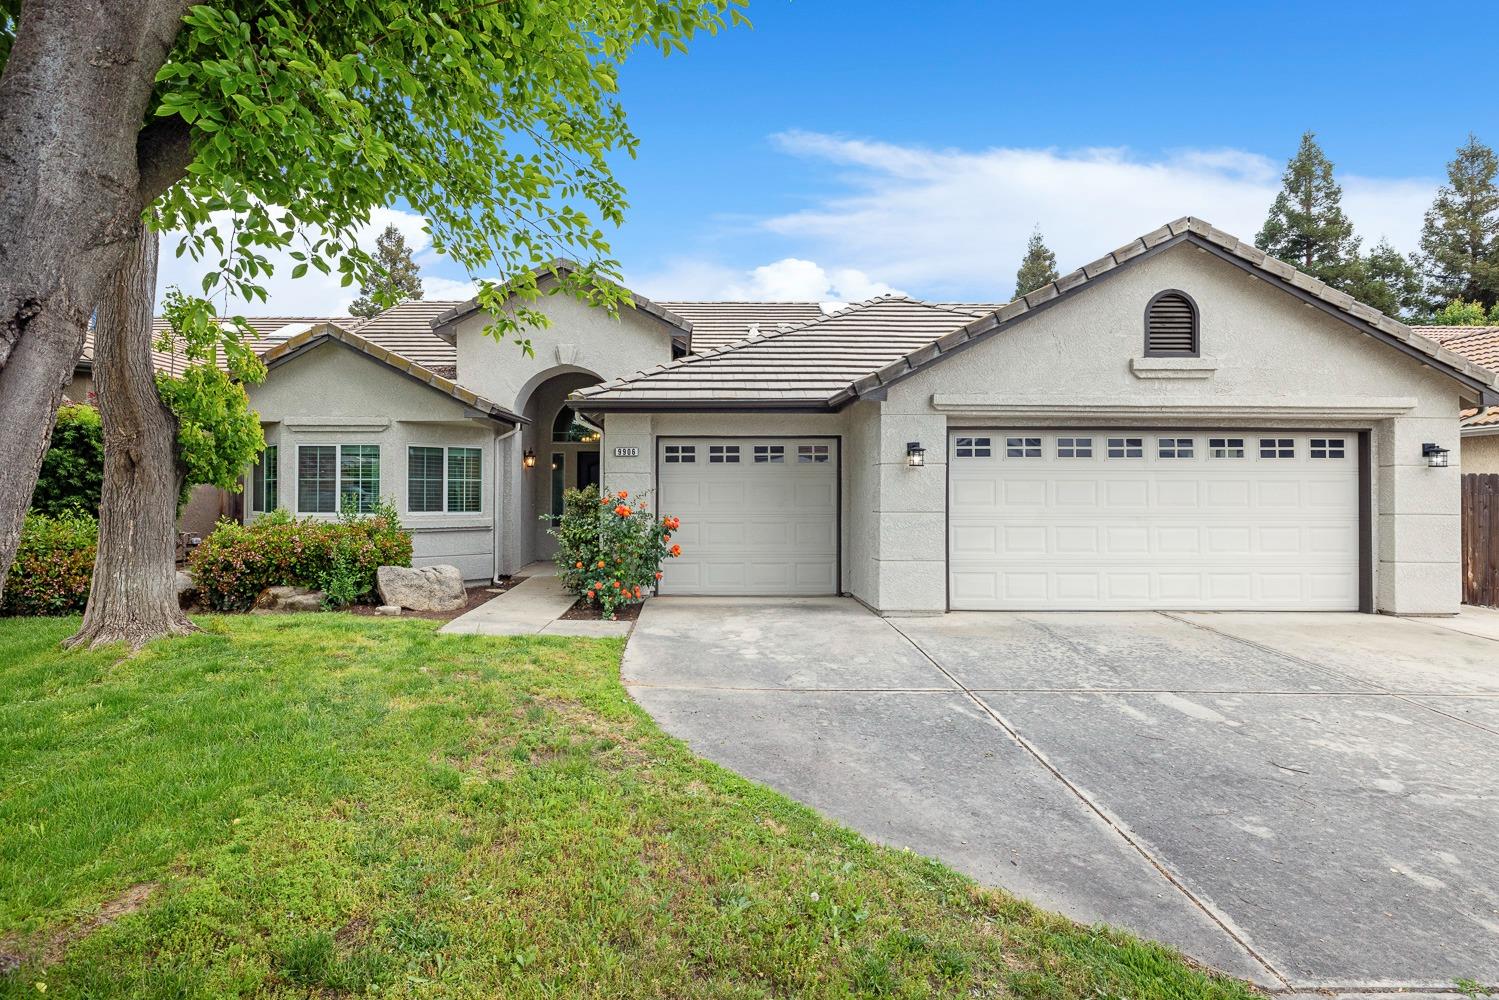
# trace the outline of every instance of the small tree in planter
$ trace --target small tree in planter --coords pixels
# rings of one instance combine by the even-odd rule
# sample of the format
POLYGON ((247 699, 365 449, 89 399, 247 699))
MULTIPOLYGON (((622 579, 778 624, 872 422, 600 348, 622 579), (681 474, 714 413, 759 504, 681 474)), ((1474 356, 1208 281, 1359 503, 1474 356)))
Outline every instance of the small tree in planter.
POLYGON ((562 519, 551 534, 558 539, 559 549, 555 559, 563 586, 589 604, 597 604, 606 620, 615 618, 618 608, 644 600, 661 579, 664 559, 678 557, 682 549, 671 541, 671 533, 680 526, 678 518, 651 514, 642 496, 631 507, 628 491, 601 495, 596 485, 565 492, 562 519))

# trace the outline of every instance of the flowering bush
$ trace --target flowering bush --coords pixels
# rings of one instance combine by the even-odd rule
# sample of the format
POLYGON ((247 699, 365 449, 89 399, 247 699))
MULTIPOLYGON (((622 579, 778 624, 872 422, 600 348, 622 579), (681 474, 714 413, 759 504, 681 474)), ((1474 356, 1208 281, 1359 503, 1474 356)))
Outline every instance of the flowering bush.
POLYGON ((21 616, 62 615, 81 612, 86 606, 96 552, 98 524, 94 517, 76 512, 50 516, 33 510, 25 518, 18 550, 7 583, 0 614, 21 616))
POLYGON ((190 566, 202 600, 217 610, 247 610, 261 591, 270 586, 287 585, 339 590, 334 604, 370 597, 376 590, 376 569, 382 565, 410 566, 412 551, 411 535, 400 527, 395 510, 383 504, 368 516, 343 516, 337 521, 293 518, 283 510, 264 515, 248 526, 222 521, 192 554, 190 566))
POLYGON ((564 497, 564 510, 558 527, 551 532, 560 542, 556 560, 559 576, 567 590, 589 603, 597 603, 605 618, 613 619, 619 607, 642 601, 661 579, 663 560, 681 555, 680 545, 670 543, 671 533, 681 525, 676 517, 659 517, 649 512, 643 497, 630 506, 628 491, 601 495, 596 485, 580 490, 569 490, 564 497))

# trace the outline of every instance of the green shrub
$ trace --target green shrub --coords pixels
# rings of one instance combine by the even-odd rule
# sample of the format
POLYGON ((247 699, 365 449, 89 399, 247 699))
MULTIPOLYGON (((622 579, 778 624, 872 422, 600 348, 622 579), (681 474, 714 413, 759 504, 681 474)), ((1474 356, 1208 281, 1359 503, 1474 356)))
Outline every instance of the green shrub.
POLYGON ((618 607, 642 601, 661 579, 663 560, 680 555, 680 546, 671 542, 671 533, 679 527, 678 518, 649 514, 644 498, 638 498, 632 508, 627 491, 601 496, 596 486, 565 492, 562 519, 551 533, 560 543, 555 559, 564 588, 590 603, 598 602, 605 618, 614 618, 618 607))
POLYGON ((296 520, 282 509, 262 516, 248 526, 222 521, 193 553, 190 566, 202 601, 216 610, 247 610, 264 588, 281 585, 338 589, 336 596, 329 589, 330 603, 350 603, 375 594, 377 569, 381 565, 410 566, 412 551, 411 535, 400 527, 396 512, 384 503, 368 516, 345 515, 336 521, 308 519, 296 520))
POLYGON ((26 516, 16 557, 8 577, 0 614, 21 616, 62 615, 82 612, 87 603, 97 544, 98 524, 94 517, 78 512, 66 512, 53 517, 33 510, 26 516))
POLYGON ((45 454, 32 502, 32 508, 44 514, 55 516, 68 512, 83 512, 97 518, 99 508, 103 475, 103 452, 102 431, 99 413, 92 405, 63 405, 59 410, 49 449, 45 454))

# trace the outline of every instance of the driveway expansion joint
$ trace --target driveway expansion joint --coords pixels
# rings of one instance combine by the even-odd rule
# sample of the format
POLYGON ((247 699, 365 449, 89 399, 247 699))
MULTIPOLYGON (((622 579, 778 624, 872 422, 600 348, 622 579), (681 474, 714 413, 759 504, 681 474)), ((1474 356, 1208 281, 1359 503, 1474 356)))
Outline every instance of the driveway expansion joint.
POLYGON ((1064 785, 1067 790, 1152 867, 1174 888, 1282 986, 1277 992, 1294 990, 1292 982, 1250 944, 1228 918, 1195 894, 1179 878, 1115 817, 1072 781, 1015 727, 975 692, 945 668, 891 618, 881 618, 884 622, 953 684, 1043 768, 1064 785))

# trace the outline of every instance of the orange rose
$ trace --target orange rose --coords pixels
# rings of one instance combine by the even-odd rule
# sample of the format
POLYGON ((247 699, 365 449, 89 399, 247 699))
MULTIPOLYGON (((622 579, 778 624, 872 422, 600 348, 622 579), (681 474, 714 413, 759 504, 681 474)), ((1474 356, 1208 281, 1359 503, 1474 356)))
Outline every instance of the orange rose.
POLYGON ((636 598, 640 598, 641 594, 641 590, 638 585, 634 587, 633 596, 636 598))
POLYGON ((622 587, 622 582, 616 579, 613 583, 613 586, 616 590, 622 587))
POLYGON ((628 498, 628 491, 622 490, 617 493, 617 498, 620 500, 624 500, 628 498))
POLYGON ((597 563, 597 568, 604 568, 606 564, 604 560, 599 560, 597 563))
POLYGON ((622 504, 615 507, 614 512, 621 517, 628 517, 631 513, 630 508, 622 504))
POLYGON ((670 550, 670 555, 673 557, 679 557, 681 554, 681 549, 680 545, 673 545, 670 550))
POLYGON ((579 568, 580 570, 583 566, 583 562, 579 561, 575 563, 575 568, 579 568))
POLYGON ((655 579, 660 580, 663 578, 663 573, 659 571, 655 573, 655 579))

